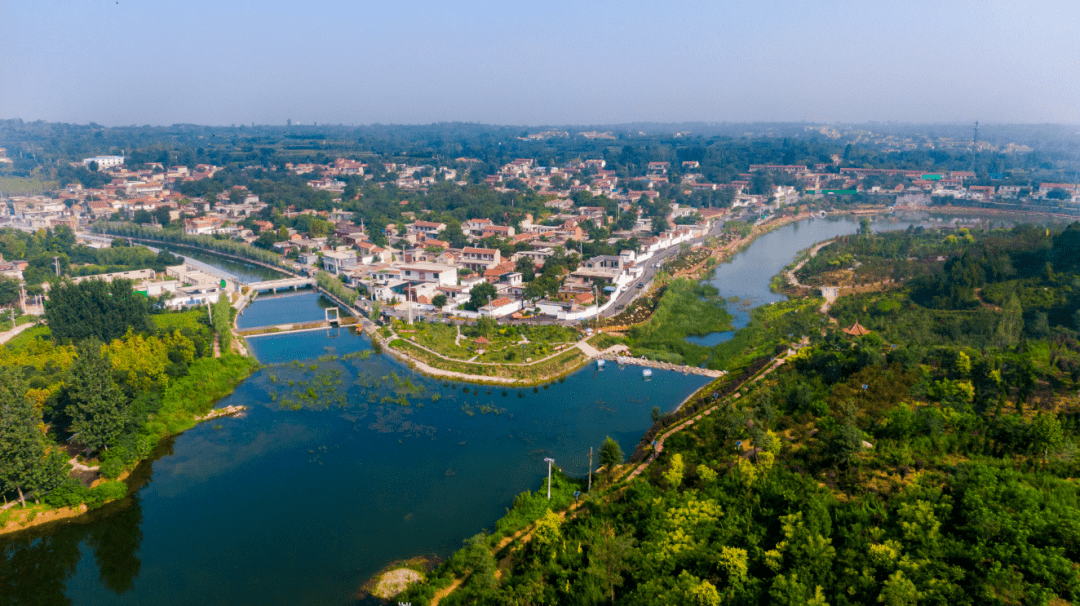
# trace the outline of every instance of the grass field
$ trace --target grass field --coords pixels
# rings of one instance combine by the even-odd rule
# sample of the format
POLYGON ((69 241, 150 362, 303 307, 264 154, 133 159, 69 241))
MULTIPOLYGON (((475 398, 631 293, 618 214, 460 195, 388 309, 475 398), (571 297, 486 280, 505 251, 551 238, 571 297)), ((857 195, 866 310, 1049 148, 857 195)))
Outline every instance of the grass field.
POLYGON ((34 178, 30 178, 13 176, 0 176, 0 191, 7 195, 14 195, 37 194, 50 190, 56 189, 60 186, 56 181, 45 181, 34 178))
POLYGON ((530 384, 544 383, 575 370, 585 361, 585 356, 579 349, 573 348, 544 362, 523 365, 517 364, 479 364, 460 361, 449 361, 435 356, 405 340, 397 339, 389 345, 406 353, 411 357, 439 369, 467 374, 520 380, 530 384))
POLYGON ((576 342, 579 338, 576 330, 562 326, 500 326, 487 331, 486 343, 476 343, 481 336, 478 327, 466 326, 461 328, 461 339, 457 341, 457 330, 455 326, 435 323, 416 323, 412 325, 396 322, 394 328, 399 336, 414 342, 449 358, 465 360, 478 356, 476 362, 498 363, 502 362, 521 363, 528 359, 537 360, 554 353, 559 345, 576 342))

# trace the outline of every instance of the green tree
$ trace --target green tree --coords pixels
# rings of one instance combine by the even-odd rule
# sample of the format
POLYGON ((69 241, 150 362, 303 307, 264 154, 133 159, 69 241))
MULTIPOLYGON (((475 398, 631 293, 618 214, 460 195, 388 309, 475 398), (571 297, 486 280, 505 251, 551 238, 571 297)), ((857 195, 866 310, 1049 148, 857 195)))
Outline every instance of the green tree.
POLYGON ((483 589, 491 589, 496 586, 497 580, 495 575, 496 569, 496 562, 488 546, 485 533, 480 533, 466 540, 463 552, 463 563, 471 572, 469 579, 470 585, 483 589))
POLYGON ((589 550, 588 556, 589 562, 586 573, 596 578, 609 589, 609 595, 613 605, 615 599, 614 588, 623 584, 623 574, 632 569, 631 558, 634 542, 633 536, 617 534, 609 519, 605 519, 601 524, 590 532, 587 539, 589 550))
POLYGON ((92 340, 81 348, 78 356, 69 369, 65 394, 67 415, 72 419, 71 429, 77 441, 96 451, 107 450, 120 436, 125 425, 127 403, 125 397, 113 379, 111 362, 107 356, 102 355, 100 343, 92 340))
POLYGON ((668 603, 692 606, 719 606, 724 603, 717 589, 711 582, 699 578, 684 569, 677 578, 674 590, 668 596, 670 600, 668 603))
POLYGON ((229 352, 231 343, 232 309, 226 292, 220 293, 218 301, 213 306, 213 324, 218 336, 220 350, 223 354, 229 352))
POLYGON ((905 577, 902 571, 898 570, 886 580, 878 597, 877 601, 888 606, 908 606, 912 604, 917 604, 922 596, 913 583, 905 577))
POLYGON ((497 326, 496 321, 489 316, 485 316, 478 319, 476 326, 477 331, 481 336, 490 337, 496 328, 497 326))
POLYGON ((870 225, 870 220, 866 217, 862 217, 860 220, 859 236, 866 237, 872 235, 872 231, 870 225))
POLYGON ((667 230, 670 229, 670 225, 665 217, 661 215, 652 216, 651 223, 651 231, 654 235, 658 235, 667 230))
POLYGON ((999 346, 1006 347, 1014 345, 1019 341, 1023 328, 1023 311, 1019 297, 1014 293, 1010 293, 1003 306, 1004 312, 1000 317, 995 332, 995 340, 999 346))
POLYGON ((0 366, 0 493, 14 489, 25 508, 24 489, 29 489, 35 481, 35 469, 45 457, 45 444, 40 428, 41 414, 26 395, 26 389, 17 370, 0 366))
POLYGON ((533 534, 530 544, 530 549, 542 559, 552 558, 563 538, 561 530, 561 517, 549 509, 535 523, 533 534))
POLYGON ((517 272, 522 274, 523 281, 528 282, 532 281, 535 277, 535 266, 532 260, 529 257, 523 256, 516 261, 515 269, 517 272))
POLYGON ((1040 412, 1032 421, 1030 426, 1031 450, 1047 462, 1051 456, 1059 454, 1064 448, 1067 442, 1065 433, 1060 422, 1054 414, 1040 412))
POLYGON ((652 423, 654 424, 658 422, 662 417, 662 412, 660 406, 654 406, 652 409, 650 414, 652 423))
POLYGON ((16 279, 0 276, 0 306, 7 306, 12 305, 18 301, 20 297, 20 282, 16 279))
POLYGON ((833 460, 838 465, 846 465, 852 462, 862 449, 862 433, 856 424, 856 414, 854 405, 849 403, 844 406, 844 419, 842 423, 837 429, 829 444, 833 460))
POLYGON ((167 226, 170 223, 171 217, 170 213, 171 209, 165 206, 162 206, 157 208, 153 214, 159 224, 163 226, 167 226))
POLYGON ((474 286, 470 291, 470 299, 466 306, 468 310, 476 311, 481 307, 485 306, 497 295, 497 291, 494 285, 485 282, 474 286))
POLYGON ((95 338, 105 342, 121 337, 130 329, 136 332, 150 332, 149 303, 145 297, 134 293, 131 280, 117 279, 111 282, 95 279, 75 284, 67 281, 59 283, 50 292, 45 314, 54 340, 61 342, 68 340, 77 342, 89 338, 95 338))
POLYGON ((602 444, 599 450, 599 463, 603 466, 610 472, 614 467, 621 464, 625 458, 622 450, 618 443, 609 436, 608 436, 602 444))
POLYGON ((669 466, 667 470, 662 475, 669 488, 678 488, 682 482, 685 469, 685 465, 681 453, 675 453, 671 458, 669 466))
POLYGON ((432 305, 440 309, 447 304, 447 298, 445 294, 440 293, 436 295, 432 298, 432 305))

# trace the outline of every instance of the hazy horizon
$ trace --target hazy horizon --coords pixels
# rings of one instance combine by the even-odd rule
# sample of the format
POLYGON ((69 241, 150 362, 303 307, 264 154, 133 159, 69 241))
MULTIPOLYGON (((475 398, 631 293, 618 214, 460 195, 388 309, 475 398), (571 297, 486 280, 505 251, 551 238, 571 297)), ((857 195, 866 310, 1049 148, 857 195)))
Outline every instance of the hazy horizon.
POLYGON ((129 0, 0 2, 0 34, 8 43, 0 67, 0 118, 117 126, 195 124, 212 126, 301 124, 414 125, 450 122, 511 126, 719 123, 966 124, 1080 124, 1080 55, 1074 49, 1080 29, 1080 5, 1041 1, 1020 6, 1000 1, 936 3, 917 1, 875 6, 857 2, 732 2, 723 6, 681 2, 658 5, 639 2, 553 3, 541 6, 485 2, 456 6, 421 1, 364 5, 317 0, 305 3, 192 0, 172 7, 129 0))

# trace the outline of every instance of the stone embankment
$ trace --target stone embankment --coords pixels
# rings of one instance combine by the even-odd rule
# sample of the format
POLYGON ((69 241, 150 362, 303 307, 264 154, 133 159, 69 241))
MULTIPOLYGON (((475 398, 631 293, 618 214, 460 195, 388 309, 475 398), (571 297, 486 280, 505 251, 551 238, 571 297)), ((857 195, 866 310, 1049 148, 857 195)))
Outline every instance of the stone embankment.
POLYGON ((204 416, 196 417, 196 421, 202 422, 228 416, 234 416, 239 415, 247 410, 247 407, 243 405, 232 405, 221 408, 212 410, 204 416))
POLYGON ((621 365, 634 365, 657 369, 666 370, 715 378, 726 375, 726 371, 721 371, 675 364, 621 355, 617 352, 612 352, 609 350, 595 357, 595 359, 601 359, 614 362, 621 365))

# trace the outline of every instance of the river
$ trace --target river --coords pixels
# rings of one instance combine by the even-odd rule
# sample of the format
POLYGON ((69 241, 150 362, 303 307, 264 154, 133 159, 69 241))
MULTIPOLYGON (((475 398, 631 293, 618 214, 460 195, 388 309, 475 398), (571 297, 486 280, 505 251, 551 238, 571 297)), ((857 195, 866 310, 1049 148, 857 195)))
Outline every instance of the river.
MULTIPOLYGON (((770 291, 770 280, 778 273, 801 251, 809 248, 816 243, 839 236, 857 233, 861 223, 857 217, 843 216, 800 220, 760 237, 749 247, 726 263, 717 266, 713 272, 704 282, 717 287, 720 296, 730 301, 725 307, 734 316, 732 324, 736 331, 749 323, 751 309, 787 299, 785 295, 770 291)), ((876 232, 905 229, 910 225, 930 225, 925 214, 906 216, 888 216, 871 221, 871 229, 876 232)), ((734 330, 686 338, 691 342, 710 347, 733 338, 734 330)))
MULTIPOLYGON (((708 379, 657 370, 647 382, 637 367, 585 367, 559 383, 521 390, 436 381, 416 374, 390 356, 371 354, 369 339, 346 328, 252 338, 252 351, 266 365, 218 405, 244 404, 251 408, 244 418, 225 418, 201 425, 177 437, 158 459, 138 470, 147 480, 134 495, 93 515, 0 539, 0 602, 24 604, 351 604, 360 585, 389 561, 424 554, 448 556, 468 537, 495 524, 520 492, 540 489, 549 456, 568 474, 585 476, 590 445, 596 449, 609 434, 629 453, 649 424, 653 405, 669 412, 708 379)), ((258 299, 243 316, 248 327, 271 323, 290 310, 293 318, 322 314, 316 294, 311 293, 258 299)))
MULTIPOLYGON (((558 383, 521 390, 438 381, 418 375, 391 357, 372 353, 369 339, 344 328, 250 338, 252 352, 266 365, 218 405, 247 404, 247 416, 207 422, 175 438, 150 462, 137 469, 134 494, 91 515, 0 539, 0 603, 93 605, 100 604, 353 604, 358 587, 388 562, 423 554, 446 556, 462 545, 462 540, 494 524, 521 491, 540 489, 549 456, 570 475, 585 475, 588 451, 610 434, 629 453, 649 425, 652 406, 669 411, 706 382, 706 378, 656 370, 650 381, 643 380, 640 368, 585 367, 558 383)), ((857 220, 816 220, 791 224, 761 238, 716 271, 711 280, 725 295, 742 299, 732 306, 738 327, 747 322, 747 305, 758 305, 783 298, 769 292, 769 280, 800 251, 823 239, 856 231, 857 220)), ((315 292, 258 298, 239 320, 243 328, 321 318, 325 301, 315 292)), ((906 228, 907 221, 878 221, 876 229, 906 228)))

